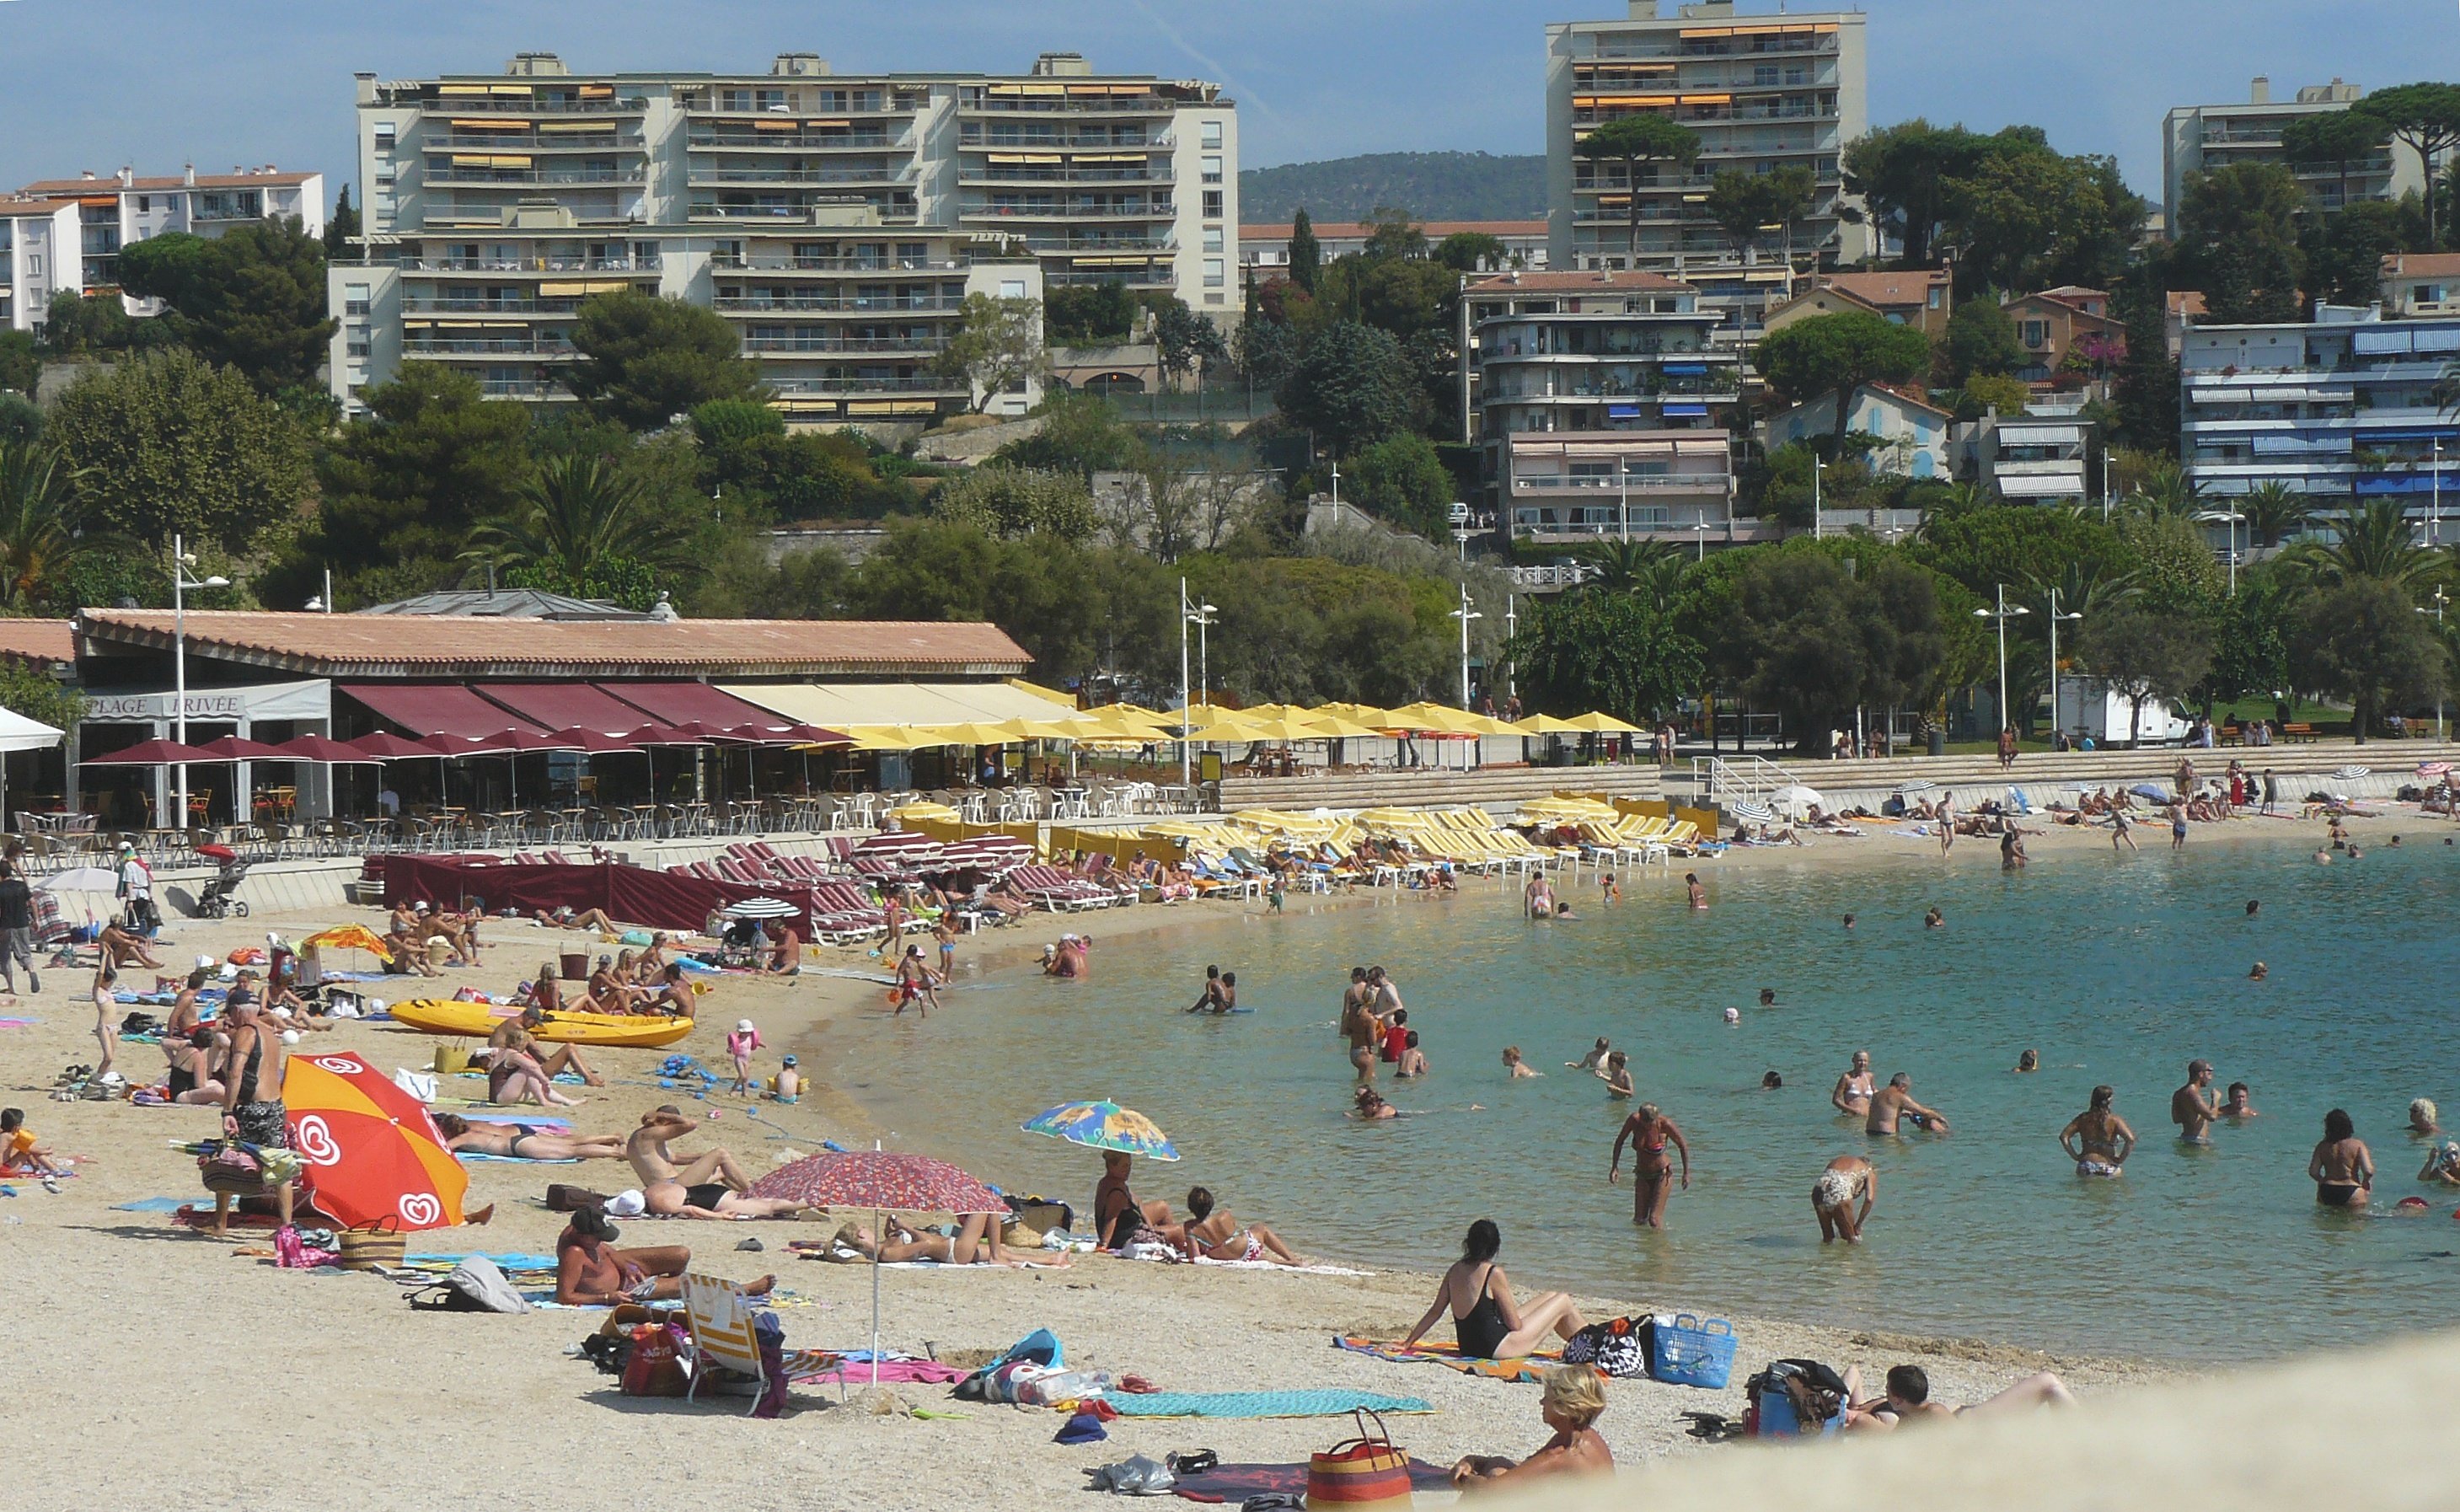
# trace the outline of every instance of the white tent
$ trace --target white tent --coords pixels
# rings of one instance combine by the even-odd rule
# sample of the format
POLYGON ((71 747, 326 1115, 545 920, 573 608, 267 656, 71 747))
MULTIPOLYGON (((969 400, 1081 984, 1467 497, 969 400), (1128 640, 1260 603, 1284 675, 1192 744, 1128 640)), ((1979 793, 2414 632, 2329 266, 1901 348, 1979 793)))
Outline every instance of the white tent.
POLYGON ((62 743, 63 732, 0 707, 0 824, 5 824, 7 809, 5 753, 49 749, 62 743))

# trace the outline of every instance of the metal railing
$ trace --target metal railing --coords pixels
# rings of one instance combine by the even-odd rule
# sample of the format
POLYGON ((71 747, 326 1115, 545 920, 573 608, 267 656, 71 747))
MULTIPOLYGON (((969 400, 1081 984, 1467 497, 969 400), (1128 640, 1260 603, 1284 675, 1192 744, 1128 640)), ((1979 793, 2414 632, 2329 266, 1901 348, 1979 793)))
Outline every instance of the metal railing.
POLYGON ((544 258, 503 260, 437 258, 407 258, 389 264, 379 263, 367 266, 390 266, 405 271, 431 272, 479 272, 523 274, 553 274, 582 272, 651 272, 660 270, 661 260, 655 255, 625 259, 544 258))
POLYGON ((1167 164, 1142 167, 1109 169, 1055 169, 996 165, 981 167, 961 164, 958 180, 963 186, 995 182, 1147 182, 1168 184, 1176 181, 1167 164))
POLYGON ((1693 790, 1713 804, 1726 805, 1738 801, 1758 803, 1783 787, 1800 785, 1797 777, 1781 765, 1758 756, 1739 754, 1735 756, 1696 756, 1690 758, 1693 790))
POLYGON ((568 343, 516 337, 430 337, 405 340, 404 351, 418 355, 457 355, 521 354, 562 358, 574 356, 576 351, 568 343))
POLYGON ((421 136, 420 144, 427 149, 529 152, 555 150, 640 153, 645 142, 640 133, 624 131, 616 121, 605 122, 605 132, 535 134, 442 132, 421 136))
POLYGON ((798 271, 877 273, 958 271, 972 266, 973 258, 960 253, 941 260, 857 256, 743 257, 723 253, 712 255, 710 265, 714 271, 798 271))
POLYGON ((688 171, 688 182, 693 186, 726 183, 824 184, 863 183, 889 185, 912 183, 917 174, 911 161, 902 165, 882 170, 790 168, 692 164, 688 171))
POLYGON ((413 297, 404 300, 404 309, 409 313, 455 315, 513 314, 535 315, 570 315, 576 313, 583 301, 580 298, 455 300, 413 297))
POLYGON ((1160 150, 1173 146, 1173 138, 1166 133, 1148 138, 1141 133, 1123 134, 1102 133, 1070 133, 1050 129, 1029 132, 1019 128, 986 128, 975 122, 961 126, 959 145, 964 148, 1050 150, 1160 150))
POLYGON ((859 296, 832 299, 786 299, 719 295, 712 301, 717 310, 732 313, 793 313, 951 311, 963 309, 963 299, 937 295, 914 298, 859 296))
POLYGON ((780 394, 858 394, 879 393, 902 393, 965 395, 968 391, 965 380, 917 375, 898 377, 844 377, 770 380, 769 387, 780 394))
POLYGON ((421 182, 438 184, 516 187, 543 184, 618 184, 645 182, 647 177, 646 165, 627 169, 585 169, 555 170, 456 167, 423 169, 421 182))
POLYGON ((746 334, 742 345, 746 352, 771 354, 937 352, 946 346, 945 337, 844 337, 816 333, 781 335, 746 334))
MULTIPOLYGON (((825 206, 826 202, 771 205, 725 205, 710 202, 694 201, 687 213, 690 219, 733 222, 796 222, 810 225, 812 211, 825 206)), ((910 200, 871 206, 886 224, 912 223, 918 215, 917 207, 910 200)))
POLYGON ((521 99, 511 97, 422 96, 417 102, 422 109, 443 115, 619 115, 641 114, 647 108, 646 97, 619 98, 521 99))
POLYGON ((892 135, 884 132, 764 132, 720 133, 693 129, 687 132, 687 143, 689 148, 732 150, 783 148, 805 150, 852 149, 877 151, 912 148, 914 137, 909 133, 892 135))
POLYGON ((1176 204, 1155 203, 1145 206, 1114 206, 1038 204, 1011 205, 970 203, 960 207, 961 220, 984 220, 1085 221, 1090 220, 1159 221, 1175 220, 1177 214, 1176 204))
POLYGON ((1516 475, 1512 479, 1516 493, 1524 490, 1590 490, 1617 493, 1626 490, 1633 492, 1697 492, 1712 490, 1722 494, 1731 486, 1730 473, 1720 473, 1631 475, 1628 479, 1584 475, 1516 475))
POLYGON ((1101 114, 1167 115, 1178 108, 1179 101, 1165 96, 979 96, 959 99, 959 114, 1053 114, 1092 115, 1101 114))

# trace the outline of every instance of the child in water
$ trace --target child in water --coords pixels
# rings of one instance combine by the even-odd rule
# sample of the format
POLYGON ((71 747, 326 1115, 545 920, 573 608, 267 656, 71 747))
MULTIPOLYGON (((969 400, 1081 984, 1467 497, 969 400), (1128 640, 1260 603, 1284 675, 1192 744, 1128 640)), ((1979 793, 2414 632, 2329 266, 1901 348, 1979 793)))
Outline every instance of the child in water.
POLYGON ((1622 902, 1622 895, 1618 882, 1613 872, 1601 873, 1601 903, 1610 905, 1622 902))
POLYGON ((1411 1078, 1425 1075, 1429 1068, 1427 1059, 1420 1050, 1420 1038, 1417 1031, 1408 1031, 1404 1047, 1398 1059, 1395 1074, 1397 1077, 1411 1078))
POLYGON ((1623 1052, 1617 1051, 1610 1054, 1601 1075, 1607 1084, 1610 1099, 1626 1099, 1634 1094, 1634 1083, 1627 1067, 1627 1057, 1623 1052))
POLYGON ((1502 1052, 1502 1059, 1512 1078, 1534 1077, 1541 1075, 1526 1064, 1517 1046, 1510 1046, 1502 1052))

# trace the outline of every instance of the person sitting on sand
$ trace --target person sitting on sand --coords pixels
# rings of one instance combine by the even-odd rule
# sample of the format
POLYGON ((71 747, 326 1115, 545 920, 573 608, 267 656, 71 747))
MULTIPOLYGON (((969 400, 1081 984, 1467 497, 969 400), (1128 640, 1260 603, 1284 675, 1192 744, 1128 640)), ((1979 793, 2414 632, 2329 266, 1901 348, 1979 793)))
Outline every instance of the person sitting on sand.
POLYGON ((578 913, 568 905, 560 905, 550 913, 534 909, 533 917, 539 924, 562 929, 586 931, 621 936, 624 927, 596 906, 578 913))
POLYGON ((1509 1076, 1516 1079, 1537 1077, 1542 1075, 1523 1060, 1519 1047, 1516 1046, 1506 1047, 1502 1054, 1502 1062, 1507 1068, 1509 1076))
POLYGON ((1167 1238, 1177 1231, 1169 1205, 1164 1202, 1138 1203, 1128 1184, 1133 1163, 1130 1155, 1116 1151, 1104 1152, 1104 1173, 1094 1194, 1094 1229, 1102 1248, 1116 1251, 1135 1240, 1141 1229, 1167 1238))
POLYGON ((774 922, 775 932, 765 969, 773 974, 799 975, 802 965, 803 945, 801 937, 791 919, 781 919, 774 922))
POLYGON ((416 974, 427 978, 441 975, 440 970, 430 962, 423 947, 405 926, 397 921, 389 928, 385 941, 388 956, 381 964, 384 973, 400 975, 416 974))
POLYGON ((1825 1244, 1840 1239, 1849 1244, 1857 1243, 1876 1202, 1877 1171, 1868 1160, 1849 1154, 1833 1160, 1814 1182, 1812 1200, 1825 1244))
POLYGON ((2345 1111, 2336 1108, 2325 1114, 2323 1138, 2313 1149, 2307 1174, 2316 1183, 2318 1204, 2363 1211, 2368 1204, 2375 1169, 2369 1149, 2354 1134, 2353 1121, 2345 1111))
POLYGON ((1897 1135, 1900 1119, 1913 1122, 1917 1128, 1942 1135, 1949 1133, 1948 1122, 1941 1114, 1916 1101, 1910 1094, 1910 1074, 1898 1072, 1892 1076, 1890 1083, 1872 1098, 1866 1128, 1871 1135, 1897 1135))
POLYGON ((1952 1409, 1931 1400, 1928 1376, 1919 1366, 1899 1365, 1887 1372, 1884 1396, 1877 1401, 1856 1402, 1861 1384, 1858 1367, 1850 1369, 1846 1374, 1848 1407, 1845 1427, 1850 1431, 1888 1431, 1920 1419, 1946 1419, 1973 1414, 2000 1414, 2022 1408, 2076 1405, 2072 1394, 2055 1374, 2046 1372, 2026 1377, 1979 1404, 1952 1409))
POLYGON ((563 1044, 550 1052, 534 1035, 546 1022, 545 1011, 534 1003, 518 1018, 498 1026, 490 1035, 489 1046, 498 1051, 511 1050, 530 1057, 535 1062, 538 1074, 546 1080, 569 1071, 591 1086, 604 1086, 604 1078, 583 1060, 576 1046, 563 1044))
MULTIPOLYGON (((538 1046, 522 1021, 515 1020, 498 1026, 490 1038, 487 1068, 489 1082, 488 1101, 498 1104, 534 1103, 543 1106, 576 1106, 580 1101, 554 1089, 553 1080, 555 1074, 538 1054, 538 1046)), ((569 1055, 557 1057, 558 1067, 571 1064, 569 1055)))
POLYGON ((162 1042, 168 1063, 167 1088, 173 1103, 184 1105, 220 1104, 224 1089, 220 1076, 225 1044, 210 1027, 199 1026, 181 1037, 165 1031, 162 1042))
POLYGON ((719 1147, 681 1161, 668 1149, 668 1141, 698 1130, 699 1124, 671 1105, 664 1105, 645 1115, 626 1142, 626 1152, 641 1182, 648 1212, 699 1218, 786 1217, 807 1205, 795 1202, 744 1197, 752 1182, 730 1153, 719 1147))
POLYGON ((1502 1457, 1468 1456, 1455 1462, 1451 1474, 1452 1485, 1466 1490, 1495 1484, 1521 1484, 1545 1478, 1608 1475, 1614 1471, 1613 1453, 1593 1426, 1606 1406, 1601 1379, 1593 1368, 1582 1366, 1559 1366, 1545 1372, 1540 1399, 1541 1416, 1555 1436, 1526 1459, 1516 1462, 1502 1457))
POLYGON ((1353 1099, 1353 1113, 1355 1117, 1370 1121, 1397 1118, 1400 1112, 1370 1086, 1361 1085, 1355 1089, 1353 1099))
POLYGON ((102 964, 116 969, 134 964, 157 970, 166 964, 153 954, 142 938, 123 928, 115 918, 103 925, 98 939, 102 964))
POLYGON ((1402 1342, 1404 1350, 1413 1346, 1449 1312, 1453 1322, 1459 1352, 1473 1359, 1522 1358, 1536 1352, 1551 1335, 1568 1341, 1587 1324, 1567 1295, 1551 1291, 1533 1296, 1524 1308, 1515 1302, 1506 1274, 1495 1262, 1500 1246, 1499 1228, 1491 1219, 1480 1219, 1469 1225, 1461 1256, 1441 1278, 1433 1302, 1402 1342))
POLYGON ((1217 1207, 1214 1194, 1204 1186, 1192 1187, 1185 1199, 1190 1220, 1181 1231, 1181 1248, 1192 1258, 1201 1257, 1219 1261, 1253 1262, 1268 1259, 1286 1266, 1304 1266, 1309 1262, 1287 1247, 1274 1231, 1259 1222, 1241 1226, 1229 1209, 1217 1207))
POLYGON ((2116 1177, 2121 1175, 2124 1161, 2137 1141, 2134 1131, 2114 1111, 2114 1089, 2107 1084, 2093 1087, 2088 1110, 2069 1120, 2057 1137, 2062 1149, 2075 1163, 2076 1175, 2088 1177, 2116 1177))
POLYGON ((25 1126, 25 1116, 22 1108, 0 1109, 0 1173, 54 1177, 63 1173, 49 1147, 40 1143, 25 1126))
MULTIPOLYGON (((609 1306, 679 1298, 682 1277, 690 1261, 690 1250, 681 1246, 618 1249, 613 1246, 621 1231, 600 1209, 586 1208, 575 1213, 556 1243, 558 1268, 555 1301, 566 1307, 609 1306)), ((747 1294, 763 1295, 774 1285, 773 1276, 746 1286, 747 1294)))
POLYGON ((446 1137, 446 1147, 456 1153, 482 1154, 516 1160, 543 1161, 619 1159, 625 1155, 624 1141, 619 1136, 576 1136, 560 1130, 515 1123, 472 1122, 450 1113, 434 1114, 434 1121, 446 1137))
POLYGON ((1625 1052, 1616 1051, 1609 1053, 1605 1066, 1598 1074, 1607 1084, 1610 1099, 1620 1100, 1628 1098, 1635 1094, 1635 1084, 1629 1070, 1625 1052))
POLYGON ((669 963, 663 969, 650 1008, 670 1017, 692 1017, 696 1010, 693 989, 687 981, 681 964, 669 963))

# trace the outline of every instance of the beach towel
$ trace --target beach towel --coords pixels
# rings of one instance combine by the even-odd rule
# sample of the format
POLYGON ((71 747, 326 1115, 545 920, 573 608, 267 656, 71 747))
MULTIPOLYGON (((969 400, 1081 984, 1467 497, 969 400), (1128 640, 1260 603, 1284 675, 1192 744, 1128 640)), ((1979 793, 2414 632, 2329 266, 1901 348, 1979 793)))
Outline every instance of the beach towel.
MULTIPOLYGON (((466 1122, 511 1123, 524 1123, 542 1128, 552 1127, 567 1129, 571 1127, 570 1118, 516 1111, 501 1111, 496 1112, 477 1111, 460 1115, 466 1122)), ((439 1099, 439 1104, 453 1099, 439 1099)))
POLYGON ((1389 1415, 1432 1413, 1432 1405, 1421 1398, 1393 1396, 1346 1388, 1319 1388, 1262 1392, 1110 1394, 1103 1398, 1122 1417, 1182 1417, 1250 1418, 1336 1416, 1360 1409, 1389 1415))
POLYGON ((1406 1347, 1394 1342, 1373 1340, 1358 1336, 1336 1336, 1332 1347, 1393 1363, 1434 1363, 1458 1372, 1504 1381, 1536 1383, 1541 1380, 1545 1366, 1560 1362, 1559 1352, 1498 1360, 1478 1358, 1462 1354, 1456 1348, 1424 1343, 1406 1347))
POLYGON ((558 1269, 558 1261, 554 1255, 519 1253, 452 1252, 424 1252, 405 1255, 403 1267, 446 1272, 464 1261, 475 1258, 485 1259, 505 1272, 552 1271, 558 1269))
MULTIPOLYGON (((1174 1491, 1177 1496, 1196 1501, 1236 1503, 1273 1493, 1303 1499, 1306 1491, 1309 1467, 1304 1461, 1281 1464, 1221 1464, 1196 1474, 1179 1473, 1174 1491)), ((1450 1469, 1411 1458, 1407 1466, 1414 1491, 1451 1491, 1450 1469)))
MULTIPOLYGON (((936 1361, 901 1359, 881 1361, 877 1380, 881 1383, 946 1383, 961 1380, 969 1373, 936 1361)), ((795 1375, 795 1384, 845 1385, 869 1385, 874 1379, 872 1365, 848 1361, 825 1371, 795 1375)))
POLYGON ((459 1151, 455 1153, 458 1160, 464 1162, 480 1162, 543 1164, 568 1164, 581 1163, 577 1158, 537 1159, 470 1151, 459 1151))
POLYGON ((1289 1266, 1263 1260, 1219 1260, 1199 1256, 1193 1262, 1199 1267, 1254 1270, 1268 1270, 1335 1276, 1367 1276, 1373 1272, 1325 1264, 1315 1264, 1304 1266, 1289 1266))
POLYGON ((201 1203, 210 1208, 211 1198, 186 1198, 160 1196, 113 1205, 112 1210, 137 1212, 177 1212, 185 1207, 201 1203))

